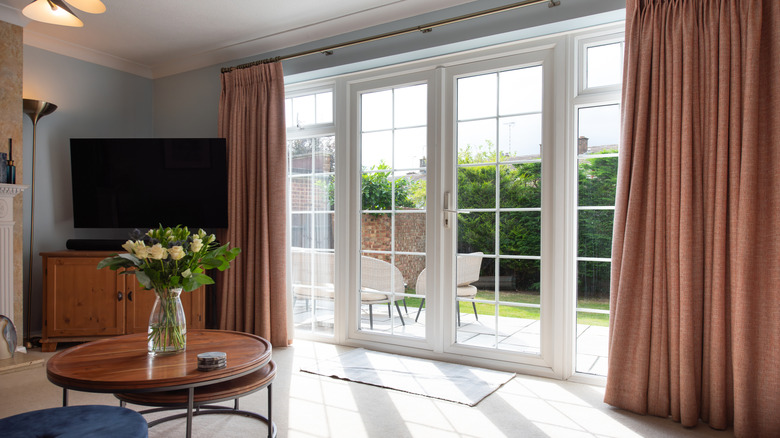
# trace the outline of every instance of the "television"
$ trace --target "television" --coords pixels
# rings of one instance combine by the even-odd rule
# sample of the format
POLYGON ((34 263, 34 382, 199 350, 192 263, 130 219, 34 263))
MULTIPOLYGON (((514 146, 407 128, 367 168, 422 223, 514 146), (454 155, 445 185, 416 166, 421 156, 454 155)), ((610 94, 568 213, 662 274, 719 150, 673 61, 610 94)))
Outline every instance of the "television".
POLYGON ((226 140, 221 138, 71 138, 70 143, 74 228, 118 228, 139 229, 181 225, 196 229, 226 228, 228 224, 226 140))

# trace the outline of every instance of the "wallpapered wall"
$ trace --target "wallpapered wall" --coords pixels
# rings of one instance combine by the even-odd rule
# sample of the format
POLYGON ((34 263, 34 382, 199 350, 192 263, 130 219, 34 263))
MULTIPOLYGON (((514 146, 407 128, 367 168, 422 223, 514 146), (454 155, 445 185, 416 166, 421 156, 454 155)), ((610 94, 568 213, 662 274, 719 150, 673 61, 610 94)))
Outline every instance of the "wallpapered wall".
MULTIPOLYGON (((14 160, 17 167, 17 184, 24 181, 22 169, 23 165, 22 150, 23 126, 22 95, 23 85, 22 81, 23 73, 23 28, 0 20, 0 152, 8 153, 8 139, 11 138, 16 146, 14 153, 14 160)), ((23 259, 22 255, 23 247, 22 237, 24 217, 22 213, 23 200, 22 195, 17 195, 14 200, 13 263, 14 288, 14 318, 13 322, 17 329, 18 340, 21 345, 23 333, 23 259)))

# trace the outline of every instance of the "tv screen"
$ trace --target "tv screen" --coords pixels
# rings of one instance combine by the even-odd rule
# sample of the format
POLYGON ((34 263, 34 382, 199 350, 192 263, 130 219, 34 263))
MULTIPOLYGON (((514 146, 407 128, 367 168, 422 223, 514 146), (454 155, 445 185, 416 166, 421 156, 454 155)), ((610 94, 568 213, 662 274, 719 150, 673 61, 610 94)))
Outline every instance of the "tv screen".
POLYGON ((167 226, 183 225, 192 228, 227 228, 227 168, 225 139, 215 138, 183 139, 133 139, 71 139, 71 162, 74 224, 75 228, 152 228, 160 225, 167 226))

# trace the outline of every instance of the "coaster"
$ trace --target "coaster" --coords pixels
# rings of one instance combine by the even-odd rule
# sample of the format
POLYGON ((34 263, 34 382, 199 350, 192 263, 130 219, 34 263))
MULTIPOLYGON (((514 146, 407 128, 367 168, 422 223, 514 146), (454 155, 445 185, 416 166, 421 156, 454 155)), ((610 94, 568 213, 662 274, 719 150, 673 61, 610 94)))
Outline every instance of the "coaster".
POLYGON ((209 371, 218 369, 226 367, 226 353, 222 352, 207 352, 205 353, 198 354, 198 369, 204 371, 209 371))

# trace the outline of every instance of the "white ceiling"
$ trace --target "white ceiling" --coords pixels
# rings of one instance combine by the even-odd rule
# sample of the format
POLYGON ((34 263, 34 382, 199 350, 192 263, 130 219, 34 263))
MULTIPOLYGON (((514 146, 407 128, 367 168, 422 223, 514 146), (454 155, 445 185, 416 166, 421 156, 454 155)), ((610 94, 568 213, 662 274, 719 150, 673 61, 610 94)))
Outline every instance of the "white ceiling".
POLYGON ((108 10, 104 14, 94 15, 71 8, 84 23, 82 28, 65 27, 30 21, 20 11, 33 0, 0 0, 0 20, 23 26, 25 44, 150 78, 158 78, 203 67, 237 60, 405 18, 470 2, 471 0, 164 0, 103 0, 108 10))

